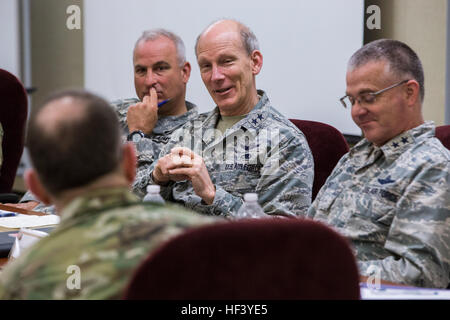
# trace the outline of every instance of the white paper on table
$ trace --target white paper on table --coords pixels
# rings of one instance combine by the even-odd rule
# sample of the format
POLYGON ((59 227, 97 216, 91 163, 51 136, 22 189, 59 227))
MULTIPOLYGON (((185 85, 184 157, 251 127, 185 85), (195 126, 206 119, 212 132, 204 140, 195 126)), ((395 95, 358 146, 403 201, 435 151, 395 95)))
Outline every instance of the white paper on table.
POLYGON ((15 213, 15 212, 7 210, 0 210, 0 214, 3 213, 15 213))
POLYGON ((438 289, 427 288, 423 288, 392 286, 383 286, 379 289, 369 288, 365 286, 361 286, 361 299, 364 300, 417 300, 415 299, 424 300, 450 300, 450 290, 438 289))
POLYGON ((43 216, 31 215, 18 214, 17 216, 11 217, 4 217, 0 218, 0 227, 9 228, 29 228, 45 226, 50 225, 57 225, 60 221, 60 217, 57 215, 47 215, 43 216))

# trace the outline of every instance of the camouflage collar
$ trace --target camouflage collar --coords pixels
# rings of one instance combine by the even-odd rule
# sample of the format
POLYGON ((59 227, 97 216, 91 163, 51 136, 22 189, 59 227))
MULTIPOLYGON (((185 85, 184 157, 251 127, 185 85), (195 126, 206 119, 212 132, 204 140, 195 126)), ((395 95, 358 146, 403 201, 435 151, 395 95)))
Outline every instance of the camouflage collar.
POLYGON ((395 137, 380 147, 377 147, 370 142, 366 139, 363 139, 350 150, 350 156, 353 156, 358 153, 363 152, 372 153, 373 149, 376 151, 379 150, 385 155, 385 157, 395 156, 404 152, 411 147, 424 140, 435 136, 435 126, 433 121, 426 121, 426 122, 395 137))
POLYGON ((115 187, 113 188, 102 188, 92 191, 87 194, 77 197, 67 204, 61 212, 61 223, 84 215, 90 213, 122 205, 125 203, 130 203, 138 201, 137 197, 131 193, 127 187, 115 187))
MULTIPOLYGON (((235 124, 227 131, 229 132, 227 135, 232 133, 242 128, 244 128, 252 132, 261 127, 262 124, 267 117, 270 104, 269 100, 266 93, 262 90, 258 90, 257 92, 260 98, 258 102, 252 110, 248 113, 246 117, 235 124)), ((219 108, 216 105, 216 108, 208 114, 202 125, 202 129, 214 129, 220 116, 219 108)), ((203 140, 207 143, 215 139, 209 135, 203 135, 203 140)))
POLYGON ((163 135, 167 135, 172 133, 176 129, 182 126, 188 121, 195 119, 198 115, 198 109, 196 105, 188 101, 186 101, 187 112, 181 115, 173 116, 168 116, 159 118, 152 132, 154 134, 163 135))
POLYGON ((258 90, 257 92, 260 97, 259 101, 246 117, 236 124, 236 127, 239 128, 239 126, 243 127, 247 129, 255 129, 260 128, 262 124, 267 117, 268 111, 269 106, 270 108, 270 102, 268 98, 266 93, 262 90, 258 90))

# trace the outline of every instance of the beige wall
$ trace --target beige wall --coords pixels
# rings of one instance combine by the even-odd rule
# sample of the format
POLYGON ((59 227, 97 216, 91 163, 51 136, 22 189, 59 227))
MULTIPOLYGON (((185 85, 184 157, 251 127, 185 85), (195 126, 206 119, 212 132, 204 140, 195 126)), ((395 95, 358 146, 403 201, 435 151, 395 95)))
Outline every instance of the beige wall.
MULTIPOLYGON (((31 96, 31 102, 30 107, 40 105, 48 94, 57 90, 69 87, 84 87, 84 48, 83 21, 81 21, 81 30, 68 30, 66 26, 66 21, 69 16, 66 12, 67 7, 71 5, 78 5, 81 10, 81 16, 83 16, 83 0, 29 0, 30 28, 30 38, 31 86, 38 89, 31 96)), ((26 188, 22 177, 18 175, 13 186, 14 192, 20 193, 25 192, 26 188)), ((25 55, 22 51, 22 79, 24 79, 24 67, 25 55)), ((28 166, 27 158, 25 153, 21 166, 28 166)), ((23 6, 20 10, 24 10, 23 6)), ((21 37, 25 36, 21 33, 21 37)))
POLYGON ((368 30, 365 27, 365 43, 374 40, 382 38, 387 38, 399 40, 408 44, 419 56, 422 62, 425 74, 425 97, 423 111, 425 120, 434 120, 437 125, 443 125, 445 118, 445 96, 446 74, 446 41, 447 19, 447 0, 370 0, 366 2, 366 7, 371 4, 375 4, 379 6, 381 10, 381 30, 368 30))
POLYGON ((80 30, 68 30, 66 26, 66 21, 69 15, 65 13, 68 5, 78 5, 83 13, 83 0, 40 0, 38 1, 30 1, 30 10, 31 18, 30 25, 32 77, 32 85, 38 89, 32 96, 33 105, 39 105, 48 94, 56 90, 68 87, 84 87, 84 68, 83 23, 82 21, 80 30))

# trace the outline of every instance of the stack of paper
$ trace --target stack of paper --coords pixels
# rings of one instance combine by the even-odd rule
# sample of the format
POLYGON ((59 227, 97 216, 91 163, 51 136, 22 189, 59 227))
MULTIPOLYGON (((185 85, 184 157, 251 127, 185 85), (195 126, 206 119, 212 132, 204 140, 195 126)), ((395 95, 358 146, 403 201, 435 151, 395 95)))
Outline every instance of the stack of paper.
POLYGON ((31 215, 17 214, 16 216, 10 217, 4 217, 0 218, 0 227, 9 228, 31 228, 58 224, 60 221, 60 217, 56 215, 47 215, 43 216, 31 215))

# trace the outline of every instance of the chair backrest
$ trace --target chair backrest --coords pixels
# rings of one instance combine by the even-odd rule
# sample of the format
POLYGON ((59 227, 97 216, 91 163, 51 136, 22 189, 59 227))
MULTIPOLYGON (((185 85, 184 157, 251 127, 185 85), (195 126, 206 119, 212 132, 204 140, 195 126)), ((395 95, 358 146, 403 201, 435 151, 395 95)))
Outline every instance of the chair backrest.
POLYGON ((314 158, 314 177, 312 195, 312 200, 314 200, 317 194, 341 157, 349 151, 349 147, 344 137, 341 132, 332 126, 324 123, 314 121, 291 119, 289 120, 300 129, 305 135, 314 158))
POLYGON ((442 125, 444 126, 440 126, 436 127, 435 135, 442 143, 446 148, 450 150, 450 125, 442 125))
POLYGON ((318 222, 304 219, 253 219, 214 224, 190 230, 170 240, 150 254, 136 270, 124 292, 123 299, 174 300, 186 299, 197 300, 232 300, 238 299, 254 300, 305 299, 360 299, 359 278, 355 258, 346 240, 330 228, 318 222))
POLYGON ((21 82, 13 75, 7 71, 0 69, 0 122, 3 128, 4 133, 2 143, 3 162, 1 167, 0 176, 0 193, 7 193, 11 191, 23 151, 25 138, 25 130, 28 108, 28 102, 26 92, 21 82))

